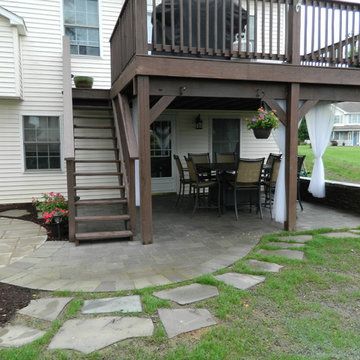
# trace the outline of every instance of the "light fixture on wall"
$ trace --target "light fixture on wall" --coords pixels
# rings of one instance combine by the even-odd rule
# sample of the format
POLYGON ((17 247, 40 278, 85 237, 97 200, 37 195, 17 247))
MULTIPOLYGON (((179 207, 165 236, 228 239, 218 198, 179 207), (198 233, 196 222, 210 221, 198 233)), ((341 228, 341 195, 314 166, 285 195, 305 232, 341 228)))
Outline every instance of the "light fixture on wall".
POLYGON ((198 129, 199 130, 203 128, 203 122, 200 116, 200 114, 196 117, 195 122, 195 129, 198 129))

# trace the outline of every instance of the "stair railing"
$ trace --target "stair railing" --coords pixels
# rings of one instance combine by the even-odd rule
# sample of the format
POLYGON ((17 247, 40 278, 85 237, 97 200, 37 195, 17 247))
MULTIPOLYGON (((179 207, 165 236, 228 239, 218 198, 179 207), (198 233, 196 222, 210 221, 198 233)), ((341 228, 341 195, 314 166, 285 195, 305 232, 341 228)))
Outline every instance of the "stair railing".
POLYGON ((136 219, 135 188, 135 160, 138 159, 138 148, 133 126, 130 109, 127 100, 120 93, 112 102, 116 135, 119 151, 120 159, 123 165, 122 167, 125 190, 127 198, 129 217, 130 215, 130 229, 135 235, 136 219))

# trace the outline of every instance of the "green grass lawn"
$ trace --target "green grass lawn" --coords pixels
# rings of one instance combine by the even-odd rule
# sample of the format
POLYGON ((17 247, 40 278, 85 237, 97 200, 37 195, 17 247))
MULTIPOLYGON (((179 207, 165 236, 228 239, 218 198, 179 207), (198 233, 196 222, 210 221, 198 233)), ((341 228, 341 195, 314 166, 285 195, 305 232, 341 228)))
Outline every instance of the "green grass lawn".
MULTIPOLYGON (((245 265, 244 258, 230 268, 224 269, 218 273, 232 271, 266 275, 266 281, 251 290, 245 291, 238 290, 217 281, 210 274, 195 280, 200 283, 216 285, 220 291, 220 296, 192 305, 201 308, 207 308, 218 319, 219 324, 210 328, 179 336, 171 340, 167 339, 165 332, 157 316, 157 309, 161 307, 176 307, 173 303, 155 298, 152 294, 155 288, 150 288, 137 291, 116 293, 120 295, 133 293, 141 295, 144 306, 144 315, 152 318, 155 325, 155 334, 150 338, 124 341, 87 356, 73 351, 49 351, 46 346, 65 320, 80 316, 79 311, 84 299, 111 296, 116 294, 76 293, 71 295, 75 297, 61 317, 50 325, 27 319, 17 319, 23 323, 49 330, 45 336, 32 344, 16 349, 0 350, 0 360, 95 359, 179 360, 266 359, 280 360, 321 359, 360 359, 360 238, 350 238, 332 239, 324 237, 324 230, 305 232, 314 235, 314 239, 306 244, 303 249, 306 255, 306 261, 288 260, 278 257, 264 257, 255 253, 258 248, 269 248, 268 241, 279 241, 284 233, 264 236, 258 246, 247 257, 276 262, 285 266, 280 273, 272 274, 250 271, 245 265)), ((69 296, 68 292, 53 293, 58 296, 69 296)), ((173 287, 177 285, 156 288, 157 289, 173 287)))
MULTIPOLYGON (((330 180, 343 181, 356 183, 360 183, 360 147, 329 146, 326 151, 323 158, 325 169, 325 179, 330 180)), ((298 147, 298 155, 306 155, 305 162, 307 171, 311 173, 313 166, 314 157, 312 150, 309 145, 302 145, 298 147)))

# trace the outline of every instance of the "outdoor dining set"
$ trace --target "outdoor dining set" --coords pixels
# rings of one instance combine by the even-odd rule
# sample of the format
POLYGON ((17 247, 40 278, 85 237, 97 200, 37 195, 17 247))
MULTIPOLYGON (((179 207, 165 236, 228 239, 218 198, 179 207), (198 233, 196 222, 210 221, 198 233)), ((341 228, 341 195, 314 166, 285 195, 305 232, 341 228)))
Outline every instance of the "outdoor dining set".
MULTIPOLYGON (((236 153, 216 153, 214 157, 214 161, 210 161, 210 153, 190 153, 184 157, 186 166, 184 167, 179 155, 173 155, 179 172, 180 184, 176 205, 177 207, 186 195, 187 190, 190 197, 193 202, 193 215, 199 209, 207 208, 205 209, 216 208, 220 217, 230 207, 234 209, 236 218, 238 221, 238 207, 242 205, 248 205, 250 213, 254 206, 261 219, 263 218, 262 207, 269 208, 272 219, 272 208, 274 200, 274 195, 281 162, 282 155, 278 154, 270 153, 266 160, 263 158, 239 158, 236 153)), ((301 170, 303 167, 305 156, 298 156, 298 200, 302 211, 303 207, 301 202, 299 182, 301 170)))

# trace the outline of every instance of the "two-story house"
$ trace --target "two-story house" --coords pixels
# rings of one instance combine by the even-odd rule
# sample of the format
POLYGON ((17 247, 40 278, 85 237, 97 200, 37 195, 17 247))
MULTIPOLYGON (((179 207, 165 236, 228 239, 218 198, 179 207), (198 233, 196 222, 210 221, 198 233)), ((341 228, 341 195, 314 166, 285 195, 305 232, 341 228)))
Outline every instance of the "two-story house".
POLYGON ((276 110, 286 129, 286 156, 287 214, 286 229, 294 229, 296 221, 296 176, 297 122, 309 109, 320 101, 355 101, 359 96, 360 72, 348 66, 359 65, 359 5, 351 1, 326 0, 322 2, 293 0, 165 0, 161 1, 127 0, 123 3, 113 0, 50 0, 37 2, 0 0, 0 29, 7 51, 1 54, 1 84, 10 84, 1 90, 0 109, 0 198, 0 202, 25 202, 45 191, 60 191, 68 194, 70 210, 70 240, 131 237, 135 230, 136 205, 140 207, 139 220, 143 243, 152 243, 152 192, 174 192, 178 180, 172 156, 196 152, 238 151, 240 157, 260 157, 280 151, 273 138, 258 141, 246 127, 246 121, 262 103, 276 110), (85 221, 94 222, 113 221, 131 223, 125 230, 79 234, 77 224, 85 221), (79 207, 114 204, 124 204, 122 214, 107 216, 96 215, 83 217, 77 215, 79 207), (71 74, 94 76, 94 90, 73 89, 71 74))
POLYGON ((360 103, 344 102, 346 103, 342 103, 336 104, 335 109, 336 109, 335 122, 333 130, 331 139, 337 142, 339 146, 360 146, 360 103))

